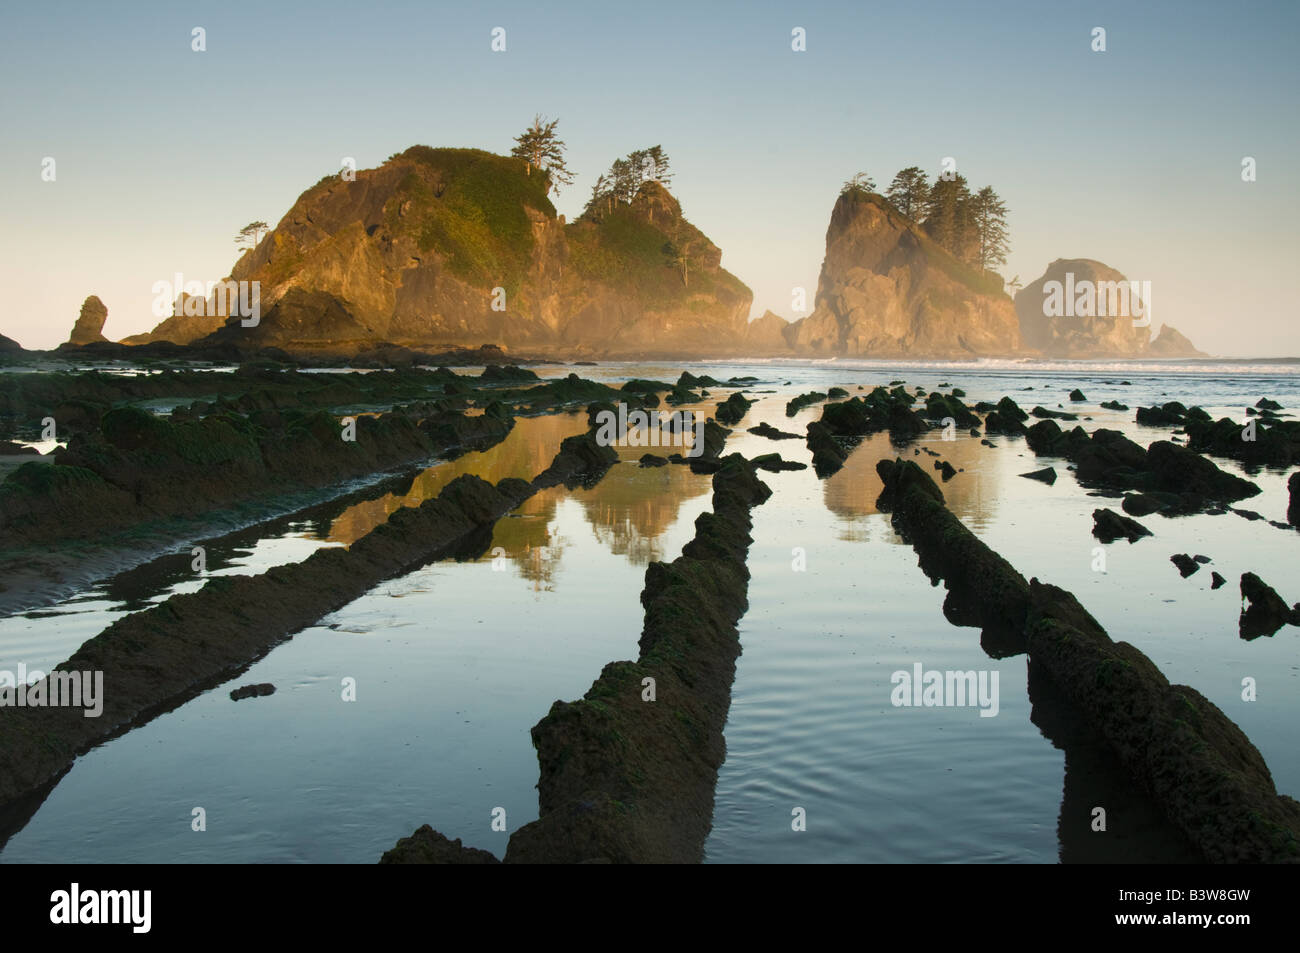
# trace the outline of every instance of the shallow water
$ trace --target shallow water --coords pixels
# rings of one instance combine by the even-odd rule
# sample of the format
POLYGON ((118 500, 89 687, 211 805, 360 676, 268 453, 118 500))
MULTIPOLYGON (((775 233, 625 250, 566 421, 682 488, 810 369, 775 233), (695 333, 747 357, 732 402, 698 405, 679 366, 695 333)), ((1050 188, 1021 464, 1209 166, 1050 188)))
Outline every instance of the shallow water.
MULTIPOLYGON (((88 753, 0 852, 4 861, 372 861, 423 822, 501 856, 508 834, 490 830, 492 808, 505 807, 510 831, 536 817, 537 764, 527 733, 554 700, 580 697, 608 661, 635 657, 642 616, 638 598, 648 560, 675 558, 709 503, 709 480, 678 466, 644 470, 632 463, 646 448, 625 448, 622 462, 593 489, 544 491, 497 525, 489 550, 475 562, 439 562, 384 584, 278 647, 239 677, 88 753), (276 695, 231 703, 230 688, 264 680, 278 685, 276 695), (207 831, 191 831, 192 808, 206 808, 207 831), (357 680, 357 702, 341 700, 344 677, 357 680)), ((1028 689, 1025 657, 989 658, 975 629, 953 627, 942 616, 943 587, 932 587, 876 506, 876 459, 900 453, 930 463, 879 435, 862 443, 839 474, 819 482, 811 470, 763 475, 775 496, 755 510, 749 598, 707 859, 711 861, 1051 861, 1089 849, 1088 812, 1099 788, 1109 791, 1121 857, 1173 858, 1157 826, 1112 788, 1081 745, 1051 721, 1050 691, 1028 689), (920 662, 926 669, 998 672, 998 715, 980 718, 978 709, 893 707, 891 674, 920 662), (806 831, 791 830, 794 808, 806 812, 806 831)), ((964 470, 942 487, 954 513, 1022 572, 1070 589, 1112 634, 1146 651, 1172 681, 1193 685, 1237 721, 1267 759, 1280 791, 1300 795, 1300 769, 1291 728, 1300 712, 1294 627, 1249 643, 1237 638, 1238 575, 1252 569, 1294 602, 1300 535, 1233 515, 1143 519, 1155 537, 1101 546, 1091 535, 1091 510, 1119 502, 1089 496, 1059 460, 1036 458, 1020 440, 998 437, 992 450, 959 431, 951 442, 932 432, 920 442, 964 470), (1186 580, 1167 558, 1178 552, 1203 553, 1214 561, 1186 580), (1051 463, 1060 475, 1051 487, 1018 476, 1051 463), (1258 701, 1241 700, 1244 677, 1258 680, 1258 701), (1211 592, 1209 574, 1217 568, 1229 583, 1211 592)), ((786 419, 784 401, 805 390, 888 383, 961 386, 968 402, 1010 394, 1025 408, 1062 405, 1146 443, 1169 432, 1135 427, 1131 414, 1097 410, 1099 401, 1118 399, 1132 407, 1175 399, 1238 418, 1263 395, 1292 408, 1300 404, 1300 380, 1288 369, 1220 365, 1209 372, 1118 366, 913 366, 839 363, 691 365, 694 374, 759 376, 750 393, 766 391, 728 443, 728 450, 810 459, 802 440, 770 441, 744 432, 762 420, 800 435, 820 406, 786 419), (1077 385, 1089 399, 1074 409, 1065 395, 1077 385)), ((293 532, 257 542, 229 571, 248 571, 305 556, 315 545, 346 545, 397 508, 432 496, 458 472, 530 477, 545 466, 562 436, 584 428, 582 415, 562 415, 522 430, 490 460, 466 458, 425 471, 406 493, 382 494, 293 532)), ((58 660, 108 618, 170 590, 128 599, 87 592, 49 626, 61 635, 0 626, 3 656, 58 660)), ((543 376, 676 379, 681 364, 537 368, 543 376)), ((1252 474, 1264 493, 1239 505, 1281 520, 1287 507, 1283 473, 1252 474)))

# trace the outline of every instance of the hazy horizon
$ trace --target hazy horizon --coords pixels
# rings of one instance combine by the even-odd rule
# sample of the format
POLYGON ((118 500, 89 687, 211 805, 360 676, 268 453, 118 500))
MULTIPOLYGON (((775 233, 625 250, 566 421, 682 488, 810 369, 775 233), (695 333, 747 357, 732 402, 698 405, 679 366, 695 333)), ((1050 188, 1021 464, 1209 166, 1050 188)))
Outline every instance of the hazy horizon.
POLYGON ((570 221, 580 213, 595 179, 615 157, 658 142, 670 155, 683 213, 723 250, 723 266, 754 290, 752 317, 770 310, 792 320, 791 288, 803 287, 812 306, 832 207, 843 181, 866 170, 883 190, 898 168, 919 164, 933 177, 947 155, 974 188, 992 184, 1010 209, 1012 251, 1002 274, 1030 284, 1057 258, 1095 258, 1152 287, 1152 325, 1173 324, 1204 352, 1225 357, 1300 356, 1288 281, 1298 244, 1287 224, 1300 212, 1300 188, 1283 170, 1298 144, 1293 97, 1300 71, 1289 45, 1300 17, 1297 6, 1259 2, 1222 10, 1208 3, 1092 4, 1083 12, 1009 1, 984 10, 957 3, 865 10, 850 4, 657 5, 653 18, 582 2, 554 11, 508 2, 470 10, 404 3, 274 8, 238 2, 175 9, 153 2, 118 10, 75 3, 5 9, 3 19, 4 204, 13 217, 0 242, 0 272, 10 299, 0 332, 33 349, 65 342, 85 296, 97 293, 110 312, 104 333, 113 340, 154 327, 152 284, 177 272, 204 282, 226 276, 237 258, 234 234, 255 218, 275 225, 302 192, 350 156, 367 169, 415 143, 506 151, 536 112, 557 119, 576 179, 553 200, 570 221), (490 50, 492 28, 506 29, 506 52, 490 50), (1092 51, 1092 29, 1106 28, 1106 53, 1092 51), (1241 181, 1245 156, 1257 161, 1257 182, 1241 181), (56 159, 57 181, 41 181, 42 160, 56 159), (807 51, 790 49, 794 27, 806 29, 807 51), (206 52, 191 50, 192 28, 206 30, 206 52))

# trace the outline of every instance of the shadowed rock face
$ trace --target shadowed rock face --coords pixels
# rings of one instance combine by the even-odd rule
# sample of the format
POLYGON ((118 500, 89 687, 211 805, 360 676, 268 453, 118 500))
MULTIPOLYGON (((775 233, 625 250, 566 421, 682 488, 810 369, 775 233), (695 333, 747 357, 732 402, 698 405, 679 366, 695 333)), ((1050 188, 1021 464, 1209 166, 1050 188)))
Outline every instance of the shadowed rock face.
POLYGON ((68 345, 77 346, 106 341, 102 331, 107 318, 107 308, 97 296, 91 295, 86 298, 81 307, 80 313, 71 333, 68 345))
POLYGON ((17 354, 24 351, 23 347, 16 341, 0 334, 0 354, 17 354))
MULTIPOLYGON (((566 225, 547 198, 545 176, 527 174, 523 161, 469 149, 432 149, 417 145, 373 170, 358 171, 353 182, 329 175, 302 194, 274 230, 236 262, 231 279, 260 282, 261 322, 250 328, 231 318, 209 338, 246 348, 274 346, 296 353, 350 354, 379 341, 414 347, 473 347, 488 342, 539 354, 645 357, 743 351, 752 293, 721 267, 721 250, 684 218, 676 200, 659 183, 646 182, 633 201, 566 225)), ((148 337, 174 340, 177 329, 164 323, 148 337)))
POLYGON ((917 226, 890 208, 881 196, 845 194, 836 202, 827 234, 826 256, 820 274, 814 314, 790 327, 786 335, 797 352, 855 356, 934 356, 1007 355, 1020 349, 1020 331, 1013 304, 1003 292, 1001 280, 964 265, 925 236, 917 226))

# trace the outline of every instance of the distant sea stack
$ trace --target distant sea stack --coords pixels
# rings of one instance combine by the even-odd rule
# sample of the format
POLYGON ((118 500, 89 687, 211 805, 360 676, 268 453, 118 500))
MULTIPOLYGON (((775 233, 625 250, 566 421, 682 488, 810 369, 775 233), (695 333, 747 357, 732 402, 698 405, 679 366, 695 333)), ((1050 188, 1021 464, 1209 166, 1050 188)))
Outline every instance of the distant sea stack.
POLYGON ((931 240, 915 223, 896 212, 880 194, 852 192, 842 194, 833 209, 813 314, 793 324, 787 334, 797 353, 845 356, 914 357, 959 357, 1010 355, 1020 350, 1020 328, 1012 301, 1004 292, 1001 277, 969 267, 931 240))
POLYGON ((1173 328, 1165 325, 1156 341, 1152 341, 1148 313, 1150 294, 1149 285, 1131 282, 1117 270, 1092 259, 1058 259, 1050 264, 1043 276, 1020 291, 1015 300, 1024 347, 1048 357, 1074 359, 1206 356, 1173 328))
POLYGON ((90 295, 84 301, 66 346, 82 346, 107 341, 102 332, 108 314, 106 306, 96 295, 90 295))
POLYGON ((214 295, 208 299, 182 291, 177 295, 173 308, 173 312, 150 332, 130 336, 122 339, 122 344, 137 345, 164 341, 182 345, 188 345, 218 330, 226 323, 226 313, 230 308, 225 295, 214 295))
POLYGON ((1195 348, 1191 341, 1173 327, 1167 324, 1161 326, 1160 330, 1147 347, 1147 357, 1183 358, 1208 357, 1209 355, 1195 348))
POLYGON ((794 353, 789 339, 796 326, 768 309, 763 315, 749 323, 746 329, 742 352, 745 356, 756 357, 765 357, 788 356, 794 353))
MULTIPOLYGON (((526 162, 474 149, 436 149, 417 145, 350 180, 331 174, 303 193, 276 227, 233 266, 231 280, 260 282, 260 322, 253 328, 232 317, 201 343, 232 343, 244 350, 271 346, 298 353, 351 355, 382 342, 418 348, 476 347, 488 343, 539 355, 647 358, 743 354, 752 292, 721 266, 721 250, 686 220, 676 199, 657 181, 643 182, 632 201, 613 204, 566 225, 547 197, 545 176, 528 174, 526 162)), ((191 319, 169 318, 146 338, 177 340, 175 326, 191 319)))

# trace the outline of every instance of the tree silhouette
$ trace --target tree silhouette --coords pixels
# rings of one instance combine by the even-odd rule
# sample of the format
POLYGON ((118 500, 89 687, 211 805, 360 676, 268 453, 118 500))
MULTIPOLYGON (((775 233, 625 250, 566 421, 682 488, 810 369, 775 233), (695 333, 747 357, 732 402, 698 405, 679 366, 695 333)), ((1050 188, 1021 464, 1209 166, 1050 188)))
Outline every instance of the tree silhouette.
POLYGON ((850 194, 863 195, 875 192, 877 187, 873 179, 865 172, 860 172, 855 175, 842 186, 841 195, 850 194))
POLYGON ((565 144, 556 133, 558 119, 547 122, 539 113, 531 125, 515 139, 517 145, 511 150, 511 155, 525 160, 528 175, 534 167, 547 174, 547 193, 554 189, 558 195, 560 184, 571 184, 574 178, 564 161, 565 144))
POLYGON ((264 221, 256 221, 247 225, 241 229, 235 239, 236 244, 247 244, 251 248, 256 248, 260 241, 261 233, 269 229, 269 225, 264 221))
POLYGON ((689 287, 689 267, 697 240, 697 236, 693 229, 683 221, 679 223, 665 249, 673 263, 681 268, 683 281, 683 285, 689 287))

